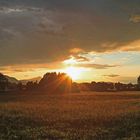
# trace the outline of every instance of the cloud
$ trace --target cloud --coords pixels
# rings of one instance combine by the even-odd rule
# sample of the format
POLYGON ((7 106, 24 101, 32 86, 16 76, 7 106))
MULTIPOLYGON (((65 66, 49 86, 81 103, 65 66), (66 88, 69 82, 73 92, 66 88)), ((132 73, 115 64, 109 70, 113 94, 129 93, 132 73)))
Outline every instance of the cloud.
POLYGON ((77 62, 90 62, 90 59, 84 56, 79 55, 75 55, 74 58, 77 62))
POLYGON ((16 30, 15 30, 11 28, 2 28, 1 31, 2 31, 1 36, 3 36, 0 40, 5 39, 9 40, 10 39, 16 38, 17 39, 20 35, 21 37, 21 33, 16 30))
POLYGON ((15 13, 19 13, 25 11, 25 9, 15 8, 1 7, 0 8, 0 13, 7 14, 15 13))
MULTIPOLYGON (((140 26, 136 26, 136 24, 130 24, 130 22, 126 21, 128 16, 132 14, 131 8, 139 9, 138 4, 139 2, 135 0, 127 2, 118 1, 106 0, 106 3, 100 0, 90 1, 92 0, 83 1, 79 0, 75 1, 73 0, 69 1, 63 0, 60 1, 56 0, 46 0, 48 1, 32 0, 28 1, 28 0, 21 1, 13 0, 12 2, 9 0, 1 0, 0 3, 0 47, 0 65, 29 64, 48 63, 58 61, 60 62, 66 59, 69 55, 79 54, 83 51, 88 52, 94 52, 101 53, 121 50, 126 51, 139 51, 139 47, 131 44, 135 41, 140 39, 140 26), (132 47, 127 48, 129 43, 132 47), (127 10, 124 13, 124 9, 129 9, 127 10)), ((87 58, 79 57, 79 61, 88 61, 87 58)), ((138 16, 134 18, 138 20, 138 16)))
POLYGON ((119 77, 120 75, 115 74, 112 74, 108 75, 104 75, 102 76, 114 78, 115 77, 119 77))
POLYGON ((132 76, 122 76, 118 78, 118 81, 126 83, 131 83, 129 82, 133 83, 137 83, 137 78, 132 76))
POLYGON ((65 26, 61 23, 59 23, 53 19, 52 19, 48 17, 42 17, 41 22, 39 24, 39 31, 46 33, 62 33, 63 31, 63 26, 65 26))
POLYGON ((41 8, 29 6, 25 6, 19 5, 20 6, 15 5, 17 6, 0 6, 0 13, 3 14, 19 14, 23 12, 43 12, 43 9, 41 8))
POLYGON ((80 53, 85 51, 80 48, 75 48, 75 47, 71 49, 70 52, 70 53, 75 54, 80 53))
POLYGON ((87 68, 100 69, 107 69, 108 68, 117 67, 117 65, 113 65, 103 64, 94 64, 82 63, 84 64, 80 63, 82 64, 75 64, 75 66, 87 68))
POLYGON ((99 63, 99 64, 95 62, 93 62, 95 61, 88 56, 89 55, 82 54, 80 55, 76 55, 70 56, 70 58, 63 61, 63 64, 69 66, 83 67, 86 68, 101 69, 105 69, 120 66, 118 65, 109 64, 99 63))
POLYGON ((138 40, 136 40, 127 44, 123 46, 121 46, 121 50, 126 51, 140 51, 140 39, 138 40))
POLYGON ((133 15, 130 17, 130 21, 134 23, 140 23, 140 15, 133 15))
POLYGON ((52 63, 45 63, 31 64, 21 64, 23 63, 19 64, 10 66, 0 66, 0 71, 3 73, 15 73, 30 72, 34 72, 35 70, 37 71, 44 70, 48 71, 46 70, 55 70, 64 68, 64 65, 62 63, 58 62, 54 62, 52 63))

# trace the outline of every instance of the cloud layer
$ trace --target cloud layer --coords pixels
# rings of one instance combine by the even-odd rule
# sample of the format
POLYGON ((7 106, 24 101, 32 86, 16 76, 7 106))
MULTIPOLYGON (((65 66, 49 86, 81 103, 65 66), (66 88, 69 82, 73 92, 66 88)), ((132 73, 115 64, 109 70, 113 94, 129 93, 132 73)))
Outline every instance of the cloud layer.
MULTIPOLYGON (((0 3, 0 65, 4 66, 20 64, 29 64, 48 63, 57 61, 61 61, 65 60, 69 56, 74 53, 78 53, 81 51, 90 52, 104 52, 120 50, 127 51, 139 51, 140 30, 139 21, 139 15, 140 11, 139 9, 140 1, 136 0, 127 0, 127 2, 120 0, 115 1, 113 0, 104 0, 106 1, 98 0, 70 0, 60 0, 62 1, 54 0, 26 0, 22 1, 18 0, 1 0, 0 3), (132 43, 136 43, 137 41, 137 46, 132 45, 132 43)), ((94 64, 94 67, 99 68, 101 67, 97 64, 94 64)), ((104 65, 104 67, 109 67, 109 65, 104 65)))

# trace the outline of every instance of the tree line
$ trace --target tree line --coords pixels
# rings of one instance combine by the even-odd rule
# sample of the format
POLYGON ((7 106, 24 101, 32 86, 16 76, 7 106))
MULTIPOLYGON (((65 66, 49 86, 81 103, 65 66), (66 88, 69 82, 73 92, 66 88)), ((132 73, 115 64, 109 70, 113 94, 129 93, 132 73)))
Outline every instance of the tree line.
POLYGON ((96 82, 94 81, 90 83, 79 83, 73 82, 71 78, 65 73, 59 73, 54 72, 50 73, 46 73, 43 77, 39 82, 35 81, 37 82, 30 81, 25 84, 25 85, 20 82, 18 83, 13 83, 9 82, 7 78, 2 74, 0 74, 0 91, 33 91, 33 92, 37 91, 37 92, 41 91, 51 93, 51 92, 60 93, 64 92, 68 93, 71 92, 90 91, 97 91, 101 92, 108 91, 136 91, 140 90, 140 77, 138 77, 138 83, 136 84, 131 84, 133 83, 126 84, 118 82, 119 83, 105 82, 96 82))

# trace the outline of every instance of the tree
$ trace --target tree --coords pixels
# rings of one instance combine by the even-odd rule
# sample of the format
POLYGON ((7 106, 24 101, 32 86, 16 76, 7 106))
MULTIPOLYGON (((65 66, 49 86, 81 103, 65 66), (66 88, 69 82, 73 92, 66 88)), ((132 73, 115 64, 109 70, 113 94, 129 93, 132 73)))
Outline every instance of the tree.
POLYGON ((39 87, 40 89, 45 91, 48 92, 69 92, 71 89, 72 81, 71 79, 67 74, 63 73, 58 73, 58 74, 55 72, 51 73, 46 73, 40 81, 39 83, 39 87))
POLYGON ((0 89, 1 91, 5 91, 6 89, 7 87, 8 89, 8 83, 9 83, 7 78, 2 74, 0 72, 0 89))
POLYGON ((139 75, 137 82, 138 85, 140 85, 140 77, 139 75))
POLYGON ((36 82, 30 81, 28 82, 27 82, 26 86, 26 90, 37 90, 38 88, 37 80, 36 82))
POLYGON ((17 90, 23 90, 23 85, 20 81, 17 85, 17 90))
POLYGON ((137 80, 137 87, 139 91, 140 89, 140 75, 137 80))

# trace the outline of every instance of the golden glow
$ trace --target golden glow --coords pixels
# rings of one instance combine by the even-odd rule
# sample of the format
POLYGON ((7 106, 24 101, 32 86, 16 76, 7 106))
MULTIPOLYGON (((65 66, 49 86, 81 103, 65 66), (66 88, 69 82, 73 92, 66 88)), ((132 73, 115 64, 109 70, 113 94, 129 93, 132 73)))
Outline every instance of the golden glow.
POLYGON ((71 56, 70 59, 68 59, 62 62, 65 64, 68 65, 72 65, 76 63, 77 62, 73 56, 71 56))
POLYGON ((67 68, 66 68, 64 72, 68 74, 73 80, 75 80, 79 79, 82 72, 83 71, 79 68, 73 67, 69 67, 67 68))

